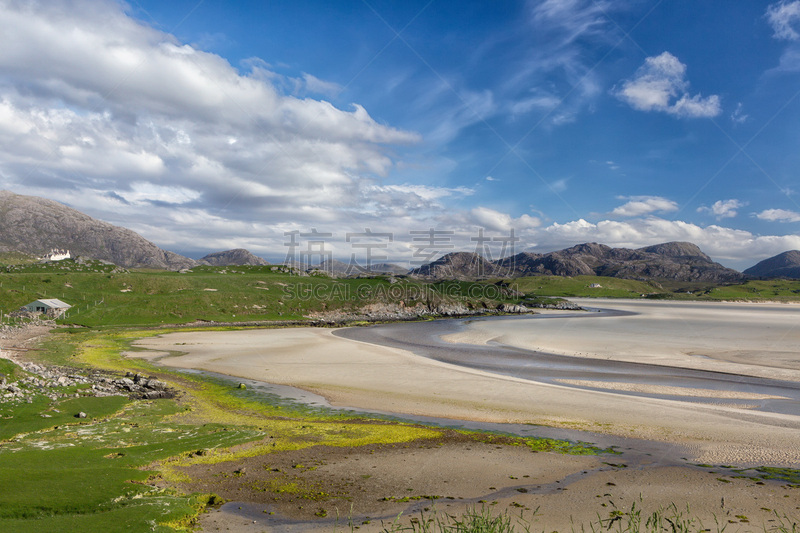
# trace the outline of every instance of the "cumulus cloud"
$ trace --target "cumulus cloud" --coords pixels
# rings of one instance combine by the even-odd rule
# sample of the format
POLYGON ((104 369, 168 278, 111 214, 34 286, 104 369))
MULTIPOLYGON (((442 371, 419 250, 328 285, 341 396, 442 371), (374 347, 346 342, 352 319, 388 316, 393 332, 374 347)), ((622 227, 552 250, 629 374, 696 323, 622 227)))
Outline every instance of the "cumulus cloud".
POLYGON ((659 55, 646 58, 645 64, 638 69, 633 78, 624 81, 621 88, 615 91, 617 97, 635 109, 642 111, 658 111, 685 118, 704 118, 718 116, 721 112, 720 98, 717 94, 703 98, 700 94, 691 95, 687 92, 689 84, 686 78, 686 65, 682 63, 674 56, 667 51, 659 55))
MULTIPOLYGON (((394 167, 393 148, 421 140, 417 134, 381 124, 356 102, 343 110, 326 101, 304 95, 337 93, 339 87, 306 73, 296 78, 279 77, 262 60, 249 60, 241 72, 219 56, 180 42, 174 37, 129 17, 122 4, 109 0, 55 0, 43 3, 0 1, 0 156, 0 172, 8 189, 56 198, 104 219, 131 226, 132 208, 146 206, 154 227, 173 227, 190 207, 205 214, 188 222, 221 216, 233 231, 237 221, 258 220, 267 224, 290 218, 302 223, 330 219, 330 212, 359 208, 359 202, 394 167), (122 210, 112 199, 128 206, 122 210)), ((402 205, 413 192, 423 202, 430 202, 431 192, 388 188, 381 192, 391 197, 387 205, 402 205)), ((155 238, 151 227, 146 236, 155 238)))
POLYGON ((675 202, 665 198, 656 196, 632 196, 628 197, 618 197, 618 199, 628 199, 626 203, 614 209, 610 214, 617 217, 636 217, 657 212, 669 212, 678 210, 678 206, 675 202))
POLYGON ((773 34, 776 39, 790 40, 795 41, 800 39, 800 33, 798 33, 798 27, 800 27, 800 0, 787 1, 783 0, 767 7, 766 17, 773 29, 773 34))
POLYGON ((768 221, 783 222, 800 222, 800 212, 782 209, 768 209, 754 215, 759 219, 768 221))
POLYGON ((773 38, 789 42, 781 57, 778 65, 767 72, 771 74, 792 73, 800 71, 800 0, 783 0, 768 6, 765 16, 773 30, 773 38))
POLYGON ((513 229, 517 232, 529 230, 541 226, 541 221, 537 218, 524 214, 517 218, 514 218, 507 214, 485 207, 478 207, 471 210, 469 214, 473 225, 496 231, 504 232, 508 232, 513 229))
POLYGON ((721 200, 717 201, 709 207, 702 206, 697 209, 697 213, 709 213, 715 216, 719 220, 726 218, 734 218, 739 212, 736 210, 749 204, 736 199, 729 199, 727 200, 721 200))

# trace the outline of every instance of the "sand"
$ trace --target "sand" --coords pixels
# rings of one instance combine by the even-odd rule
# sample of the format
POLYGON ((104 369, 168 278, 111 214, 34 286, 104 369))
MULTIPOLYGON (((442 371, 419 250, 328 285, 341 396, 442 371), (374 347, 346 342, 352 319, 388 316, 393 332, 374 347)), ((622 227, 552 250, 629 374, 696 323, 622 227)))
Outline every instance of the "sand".
MULTIPOLYGON (((350 531, 348 516, 362 532, 381 531, 399 515, 403 524, 435 510, 457 515, 470 506, 488 506, 495 512, 522 513, 532 531, 569 531, 637 506, 645 516, 661 507, 676 505, 675 511, 702 521, 704 527, 729 531, 763 531, 777 525, 778 516, 800 517, 800 490, 781 482, 758 480, 751 469, 744 478, 728 467, 695 467, 691 462, 748 467, 762 465, 800 467, 800 415, 768 413, 748 409, 764 394, 706 389, 681 390, 633 383, 581 381, 605 390, 588 391, 557 384, 535 383, 434 361, 405 351, 336 337, 330 329, 296 328, 286 329, 175 333, 136 342, 151 351, 129 353, 175 367, 198 369, 303 388, 323 395, 334 405, 465 420, 543 424, 656 441, 654 447, 626 450, 622 456, 572 457, 474 441, 451 435, 438 441, 344 449, 316 447, 214 465, 189 467, 186 491, 213 491, 231 502, 200 517, 203 531, 263 532, 350 531), (314 487, 329 496, 312 501, 258 489, 277 475, 286 475, 302 486, 314 487), (721 405, 639 397, 617 393, 642 388, 648 392, 694 394, 698 398, 720 399, 721 405), (426 494, 443 496, 433 502, 425 499, 426 494), (244 467, 245 475, 230 475, 244 467)), ((800 306, 590 301, 594 304, 640 313, 634 316, 577 318, 559 317, 521 322, 478 320, 447 339, 457 351, 459 342, 482 344, 495 342, 574 356, 649 362, 669 366, 705 369, 800 381, 797 347, 800 306)))
MULTIPOLYGON (((189 467, 186 472, 194 481, 181 487, 188 491, 213 491, 232 502, 201 517, 204 531, 270 532, 349 531, 349 520, 363 532, 377 532, 397 520, 402 526, 435 512, 459 515, 471 507, 523 518, 532 531, 578 531, 601 519, 608 520, 614 511, 629 512, 635 504, 644 520, 661 507, 672 520, 678 512, 716 531, 717 523, 728 531, 764 531, 776 524, 777 517, 798 517, 800 490, 779 482, 761 481, 749 471, 741 473, 729 468, 678 467, 659 464, 656 457, 649 463, 630 462, 624 457, 567 456, 532 452, 524 448, 446 438, 394 446, 370 446, 360 449, 314 448, 282 454, 266 455, 231 464, 189 467), (318 500, 257 490, 273 479, 290 480, 300 487, 310 487, 329 496, 318 500), (233 470, 244 468, 244 475, 232 476, 233 470), (409 502, 396 501, 408 496, 409 502), (299 464, 309 468, 292 468, 299 464)), ((695 521, 692 532, 704 529, 695 521)))
POLYGON ((593 308, 606 308, 634 313, 636 315, 578 319, 566 316, 556 316, 543 321, 530 321, 525 329, 509 321, 474 321, 465 332, 444 336, 442 340, 475 344, 495 342, 536 351, 582 357, 589 357, 727 372, 800 382, 800 305, 748 303, 664 302, 626 300, 574 299, 580 305, 593 308))
MULTIPOLYGON (((263 330, 175 333, 136 342, 138 346, 160 351, 179 351, 185 354, 159 360, 172 367, 193 368, 302 388, 323 395, 334 405, 454 419, 539 424, 682 444, 692 460, 710 463, 800 465, 800 416, 752 411, 745 405, 719 405, 626 396, 609 391, 589 391, 551 384, 536 383, 441 363, 401 350, 335 337, 330 329, 296 328, 263 330)), ((486 342, 488 338, 511 345, 581 356, 585 354, 708 369, 746 369, 751 374, 800 379, 800 371, 794 369, 798 357, 768 361, 783 368, 759 366, 772 350, 791 354, 798 340, 799 306, 718 305, 650 302, 591 302, 595 305, 637 310, 638 316, 533 320, 523 329, 510 321, 473 321, 461 341, 486 342), (747 365, 722 359, 725 353, 753 349, 747 365), (686 352, 702 352, 707 358, 693 357, 686 352)))

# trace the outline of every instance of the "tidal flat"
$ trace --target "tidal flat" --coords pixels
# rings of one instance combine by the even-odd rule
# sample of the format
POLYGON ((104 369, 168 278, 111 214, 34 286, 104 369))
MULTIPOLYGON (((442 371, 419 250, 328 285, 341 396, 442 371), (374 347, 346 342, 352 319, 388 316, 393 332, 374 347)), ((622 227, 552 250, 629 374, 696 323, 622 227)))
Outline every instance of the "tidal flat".
POLYGON ((732 530, 768 529, 782 516, 797 516, 800 500, 795 471, 800 465, 800 364, 798 352, 800 305, 601 301, 591 300, 591 307, 615 310, 620 313, 556 313, 516 319, 475 319, 339 329, 299 328, 265 330, 178 332, 134 342, 162 366, 199 369, 297 387, 320 394, 333 405, 467 422, 510 423, 580 431, 603 442, 619 440, 614 454, 572 456, 465 439, 447 431, 431 438, 342 449, 315 447, 303 457, 252 455, 243 471, 236 461, 205 467, 187 465, 185 490, 204 490, 216 481, 231 502, 201 518, 204 528, 235 527, 256 531, 330 530, 358 518, 361 530, 381 530, 399 513, 411 521, 415 512, 461 512, 471 505, 492 505, 495 509, 528 510, 532 530, 565 530, 629 508, 635 502, 649 513, 672 505, 709 525, 720 519, 732 530), (535 358, 546 355, 582 361, 578 368, 551 360, 540 377, 509 369, 535 367, 535 358), (778 468, 785 476, 771 479, 762 467, 778 468))

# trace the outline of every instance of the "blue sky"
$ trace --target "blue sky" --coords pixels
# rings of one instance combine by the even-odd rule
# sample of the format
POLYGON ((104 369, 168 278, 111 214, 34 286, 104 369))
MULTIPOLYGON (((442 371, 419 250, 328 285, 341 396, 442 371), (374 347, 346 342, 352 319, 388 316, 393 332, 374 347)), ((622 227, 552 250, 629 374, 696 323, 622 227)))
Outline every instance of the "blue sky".
POLYGON ((475 249, 478 232, 495 239, 486 251, 496 256, 513 228, 517 250, 547 251, 590 241, 631 248, 673 240, 693 241, 718 261, 740 269, 800 244, 800 0, 764 1, 553 0, 522 2, 291 2, 151 1, 57 0, 40 3, 0 1, 0 188, 54 199, 113 223, 132 228, 166 249, 194 256, 240 246, 273 260, 284 259, 288 231, 329 233, 324 248, 340 259, 363 253, 346 234, 368 230, 393 236, 375 240, 386 258, 406 264, 418 249, 410 232, 431 229, 450 232, 439 252, 475 249))

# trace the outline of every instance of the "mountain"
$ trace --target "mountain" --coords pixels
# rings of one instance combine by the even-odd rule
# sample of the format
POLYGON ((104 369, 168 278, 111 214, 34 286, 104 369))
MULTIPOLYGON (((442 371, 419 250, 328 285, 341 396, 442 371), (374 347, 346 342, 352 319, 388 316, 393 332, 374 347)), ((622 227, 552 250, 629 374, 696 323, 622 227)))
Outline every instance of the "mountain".
POLYGON ((100 221, 57 202, 37 197, 19 195, 6 191, 0 191, 0 252, 19 252, 42 256, 54 249, 70 250, 71 254, 110 262, 123 267, 167 269, 175 270, 194 266, 197 262, 186 257, 164 250, 132 231, 100 221))
POLYGON ((495 264, 486 260, 478 254, 469 252, 454 252, 446 255, 437 260, 412 270, 410 274, 420 277, 436 279, 475 279, 485 277, 494 276, 497 269, 495 264))
POLYGON ((408 273, 409 269, 396 264, 390 263, 378 263, 371 265, 369 270, 370 272, 378 274, 404 275, 408 273))
POLYGON ((764 278, 781 278, 800 279, 800 251, 796 250, 792 250, 780 254, 762 261, 744 271, 744 274, 755 277, 764 278))
POLYGON ((335 260, 326 260, 307 270, 316 270, 323 271, 335 276, 352 276, 368 274, 407 274, 409 270, 394 264, 384 263, 372 264, 369 269, 362 265, 345 263, 334 259, 335 260))
POLYGON ((525 252, 490 263, 476 254, 460 253, 447 255, 432 263, 411 271, 413 275, 430 278, 474 279, 481 276, 514 277, 537 275, 571 276, 586 275, 596 275, 630 279, 693 281, 720 283, 741 281, 746 277, 741 273, 716 263, 692 243, 672 242, 637 249, 615 248, 595 243, 580 244, 563 250, 542 254, 525 252))
POLYGON ((200 259, 199 262, 208 264, 212 266, 229 266, 234 265, 238 266, 245 265, 269 265, 267 261, 253 254, 245 249, 234 249, 232 250, 218 252, 209 254, 200 259))

